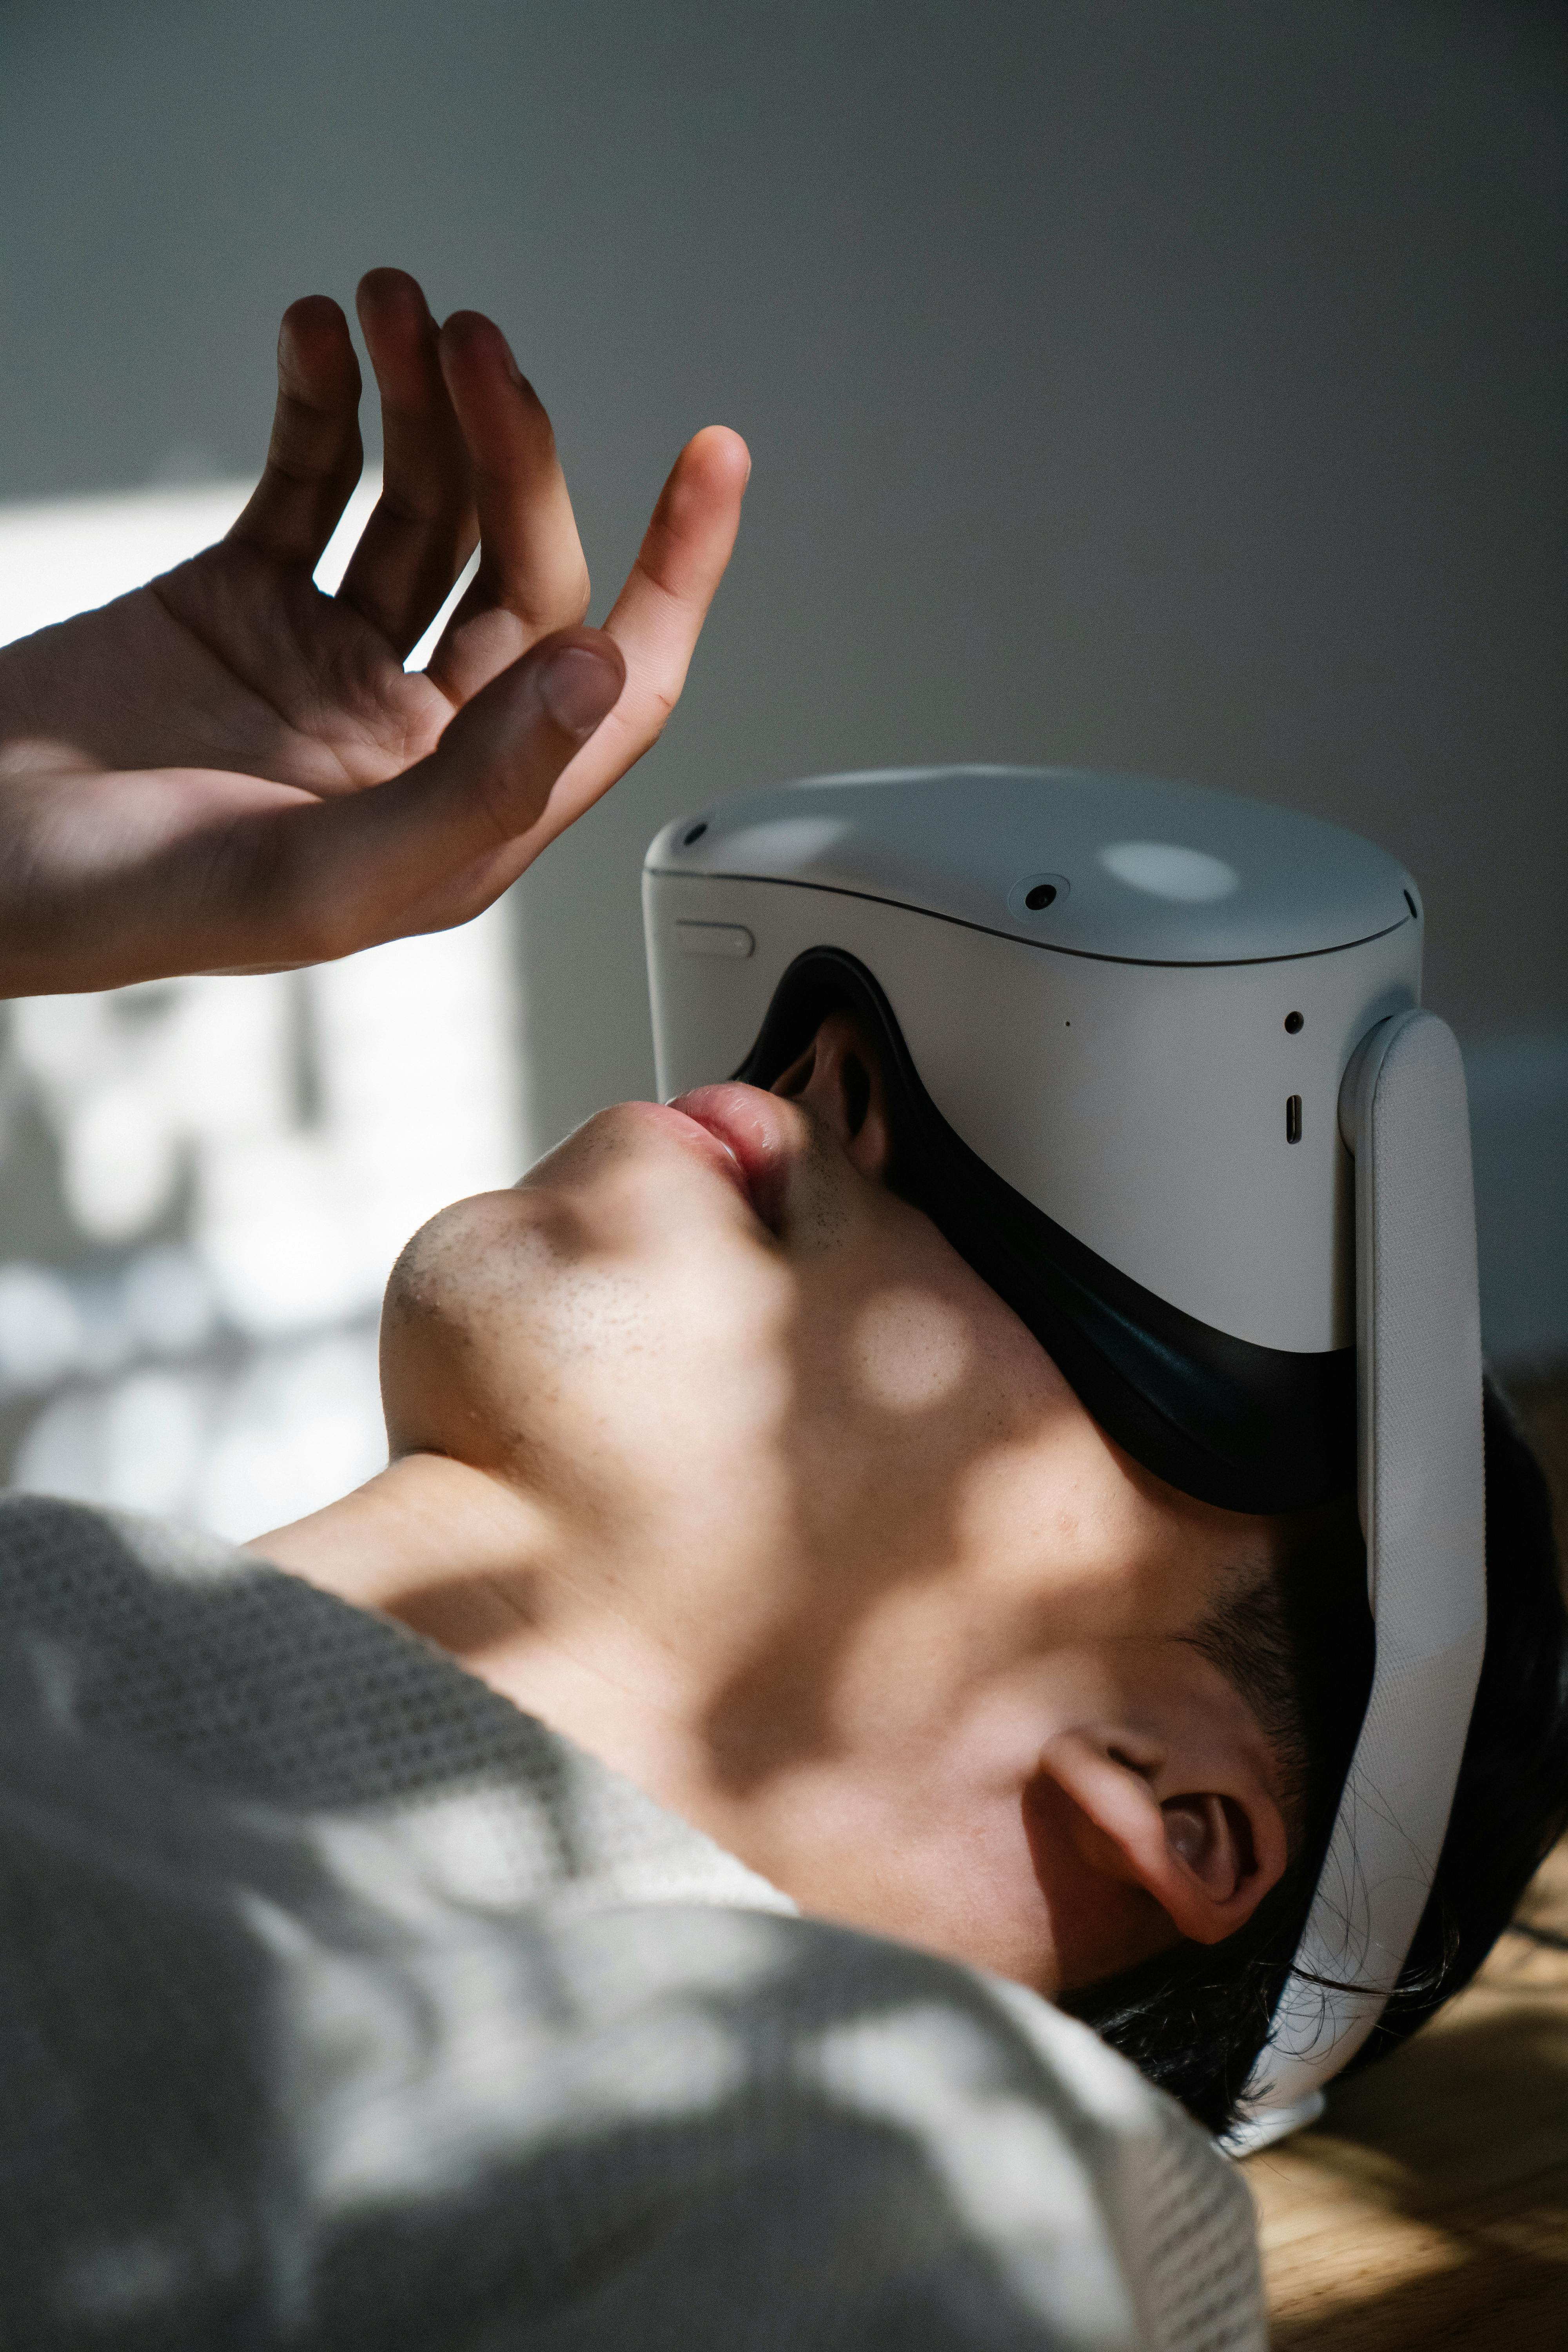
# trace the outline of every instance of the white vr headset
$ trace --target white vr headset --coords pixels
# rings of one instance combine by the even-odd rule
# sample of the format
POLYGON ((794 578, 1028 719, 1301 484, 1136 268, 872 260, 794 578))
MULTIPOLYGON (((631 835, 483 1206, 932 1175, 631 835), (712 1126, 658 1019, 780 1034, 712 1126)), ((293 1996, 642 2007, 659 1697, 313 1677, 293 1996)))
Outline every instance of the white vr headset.
POLYGON ((1481 1372, 1469 1137, 1460 1055, 1447 1025, 1419 1008, 1423 917, 1413 880, 1361 838, 1302 815, 1201 788, 1068 771, 969 767, 830 777, 741 798, 666 827, 647 853, 643 901, 660 1095, 734 1076, 771 1084, 832 1008, 848 1004, 879 1033, 896 1098, 894 1181, 1023 1318, 1110 1436, 1178 1489, 1237 1510, 1289 1512, 1358 1489, 1375 1637, 1373 1687, 1307 1925, 1248 2092, 1241 2139, 1259 2145, 1321 2112, 1321 2087, 1361 2047, 1396 1982, 1433 1885, 1485 1644, 1481 1372))

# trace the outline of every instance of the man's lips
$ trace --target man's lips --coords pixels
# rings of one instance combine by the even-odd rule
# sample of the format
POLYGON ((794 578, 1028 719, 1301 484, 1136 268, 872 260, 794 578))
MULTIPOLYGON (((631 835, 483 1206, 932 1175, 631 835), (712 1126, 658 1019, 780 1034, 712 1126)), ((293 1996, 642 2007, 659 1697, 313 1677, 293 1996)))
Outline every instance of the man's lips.
POLYGON ((776 1231, 793 1135, 790 1108, 775 1096, 735 1081, 699 1087, 675 1098, 667 1108, 701 1131, 706 1140, 720 1147, 727 1172, 758 1218, 776 1231))

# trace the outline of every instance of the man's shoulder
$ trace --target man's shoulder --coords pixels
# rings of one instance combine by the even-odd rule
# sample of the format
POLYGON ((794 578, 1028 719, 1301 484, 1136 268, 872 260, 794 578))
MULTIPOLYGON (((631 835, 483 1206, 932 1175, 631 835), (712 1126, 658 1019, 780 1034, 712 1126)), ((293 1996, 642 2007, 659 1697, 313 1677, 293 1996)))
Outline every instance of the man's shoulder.
POLYGON ((423 1643, 224 1540, 180 1524, 39 1496, 14 1495, 0 1500, 0 1641, 51 1718, 84 1735, 130 1746, 261 1798, 331 1810, 385 1801, 434 1766, 444 1774, 480 1769, 528 1737, 528 1720, 423 1643))
POLYGON ((437 1874, 467 1881, 456 1890, 503 1906, 569 1885, 603 1895, 768 1902, 772 1894, 742 1865, 563 1737, 518 1708, 426 1641, 216 1537, 177 1524, 43 1496, 0 1498, 0 1687, 12 1736, 66 1737, 178 1777, 187 1790, 305 1816, 371 1820, 422 1850, 437 1874))

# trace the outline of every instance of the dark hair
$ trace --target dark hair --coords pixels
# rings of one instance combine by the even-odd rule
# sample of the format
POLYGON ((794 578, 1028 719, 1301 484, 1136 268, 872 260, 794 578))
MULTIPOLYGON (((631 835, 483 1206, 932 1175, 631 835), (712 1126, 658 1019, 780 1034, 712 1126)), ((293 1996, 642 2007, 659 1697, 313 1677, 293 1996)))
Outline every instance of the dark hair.
MULTIPOLYGON (((1279 1758, 1294 1854, 1289 1869, 1240 1931, 1213 1948, 1190 1942, 1060 2000, 1216 2134, 1226 2128, 1260 2052, 1306 1920, 1370 1687, 1374 1648, 1359 1534, 1349 1505, 1290 1522, 1282 1563, 1268 1580, 1228 1601, 1189 1638, 1226 1671, 1256 1712, 1279 1758)), ((1504 1398, 1489 1377, 1483 1387, 1488 1622, 1485 1657, 1439 1867, 1397 1989, 1348 2072, 1383 2057, 1470 1980, 1508 1921, 1537 1865, 1568 1824, 1568 1618, 1559 1583, 1547 1483, 1504 1398)))

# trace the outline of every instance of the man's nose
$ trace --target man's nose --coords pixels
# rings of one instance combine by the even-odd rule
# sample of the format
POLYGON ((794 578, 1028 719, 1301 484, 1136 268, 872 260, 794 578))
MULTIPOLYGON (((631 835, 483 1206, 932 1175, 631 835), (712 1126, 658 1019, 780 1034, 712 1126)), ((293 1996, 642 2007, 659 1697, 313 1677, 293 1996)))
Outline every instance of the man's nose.
POLYGON ((780 1084, 780 1091, 789 1091, 828 1129, 859 1172, 879 1181, 885 1178, 889 1154, 889 1136, 885 1088, 879 1064, 850 1016, 840 1013, 825 1017, 809 1051, 780 1084))

